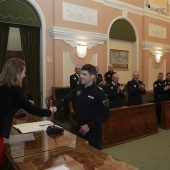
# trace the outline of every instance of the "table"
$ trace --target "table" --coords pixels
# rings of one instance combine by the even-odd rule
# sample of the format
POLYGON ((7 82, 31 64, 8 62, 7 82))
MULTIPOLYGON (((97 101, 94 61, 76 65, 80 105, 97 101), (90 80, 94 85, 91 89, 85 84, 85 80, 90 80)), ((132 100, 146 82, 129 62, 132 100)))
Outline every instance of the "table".
POLYGON ((58 166, 63 164, 67 166, 69 169, 74 170, 138 170, 138 168, 136 168, 124 162, 118 160, 105 153, 102 152, 88 145, 84 144, 81 144, 74 147, 65 147, 58 150, 52 150, 41 153, 34 155, 27 156, 23 158, 20 158, 14 159, 15 164, 17 165, 16 169, 24 169, 24 170, 28 169, 32 170, 39 169, 43 170, 58 166))
MULTIPOLYGON (((124 162, 118 160, 88 145, 87 141, 65 130, 63 134, 59 135, 55 135, 49 136, 44 132, 40 132, 34 133, 35 140, 27 141, 24 142, 8 143, 4 145, 4 153, 10 164, 14 170, 33 170, 40 169, 42 170, 54 167, 60 165, 65 164, 69 168, 73 170, 89 170, 94 169, 99 170, 103 169, 104 170, 112 170, 110 169, 119 170, 136 170, 138 169, 124 162)), ((27 122, 42 120, 39 118, 28 114, 25 118, 19 119, 14 119, 13 123, 15 124, 27 122)), ((20 133, 17 130, 12 127, 11 134, 16 135, 20 133)))

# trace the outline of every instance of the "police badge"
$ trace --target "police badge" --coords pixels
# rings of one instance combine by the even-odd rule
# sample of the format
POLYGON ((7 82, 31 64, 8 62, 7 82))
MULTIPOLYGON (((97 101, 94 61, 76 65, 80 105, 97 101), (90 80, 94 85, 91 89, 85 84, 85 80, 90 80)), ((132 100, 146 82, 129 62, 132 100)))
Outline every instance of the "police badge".
POLYGON ((80 96, 81 92, 81 90, 78 90, 76 93, 77 96, 80 96))

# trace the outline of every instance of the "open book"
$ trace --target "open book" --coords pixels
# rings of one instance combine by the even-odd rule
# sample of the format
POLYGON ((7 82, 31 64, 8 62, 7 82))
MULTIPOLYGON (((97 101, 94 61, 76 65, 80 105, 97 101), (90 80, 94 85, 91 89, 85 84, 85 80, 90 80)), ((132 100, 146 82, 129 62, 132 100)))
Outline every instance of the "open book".
POLYGON ((14 125, 12 126, 20 131, 20 132, 26 134, 24 133, 28 133, 42 131, 42 129, 39 125, 32 123, 25 123, 23 124, 14 125))

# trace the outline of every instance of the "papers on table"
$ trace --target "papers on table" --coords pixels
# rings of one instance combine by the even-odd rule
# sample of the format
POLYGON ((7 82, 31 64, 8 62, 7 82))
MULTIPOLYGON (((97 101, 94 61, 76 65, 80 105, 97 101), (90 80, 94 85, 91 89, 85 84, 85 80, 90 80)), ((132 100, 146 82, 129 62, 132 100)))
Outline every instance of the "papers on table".
MULTIPOLYGON (((41 131, 46 131, 47 127, 50 126, 54 125, 54 124, 53 122, 46 120, 44 121, 40 121, 36 122, 28 123, 13 125, 13 127, 17 129, 22 133, 24 134, 29 133, 41 131)), ((63 128, 57 125, 54 126, 56 126, 61 128, 63 128)))
POLYGON ((35 140, 35 136, 34 138, 33 134, 20 134, 18 135, 10 135, 10 138, 8 139, 4 139, 4 143, 12 143, 23 142, 28 141, 35 140))
POLYGON ((26 133, 30 133, 35 132, 42 131, 42 128, 40 126, 33 123, 25 123, 23 124, 13 125, 14 128, 18 129, 21 133, 25 134, 26 133))

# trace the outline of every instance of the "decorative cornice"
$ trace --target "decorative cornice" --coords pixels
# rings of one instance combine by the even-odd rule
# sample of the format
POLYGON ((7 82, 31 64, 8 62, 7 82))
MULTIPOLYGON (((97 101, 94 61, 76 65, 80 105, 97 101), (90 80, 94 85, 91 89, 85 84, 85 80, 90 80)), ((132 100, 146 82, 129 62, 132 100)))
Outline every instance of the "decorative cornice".
POLYGON ((91 0, 99 3, 102 3, 104 5, 119 9, 123 11, 125 10, 132 13, 144 16, 146 16, 160 20, 168 22, 170 22, 170 16, 160 15, 156 12, 150 10, 145 6, 142 8, 122 2, 115 0, 91 0))
POLYGON ((64 42, 68 44, 72 47, 77 47, 78 44, 87 45, 87 48, 90 49, 94 46, 98 45, 99 44, 104 44, 104 40, 105 41, 108 39, 108 35, 106 34, 102 34, 91 32, 84 31, 72 29, 65 28, 61 27, 56 27, 54 26, 50 28, 51 36, 52 34, 53 39, 63 40, 64 42))
POLYGON ((156 51, 158 51, 162 52, 162 56, 163 55, 168 52, 170 52, 170 45, 157 43, 146 41, 142 41, 141 44, 143 48, 143 50, 147 50, 154 55, 158 52, 156 51))

